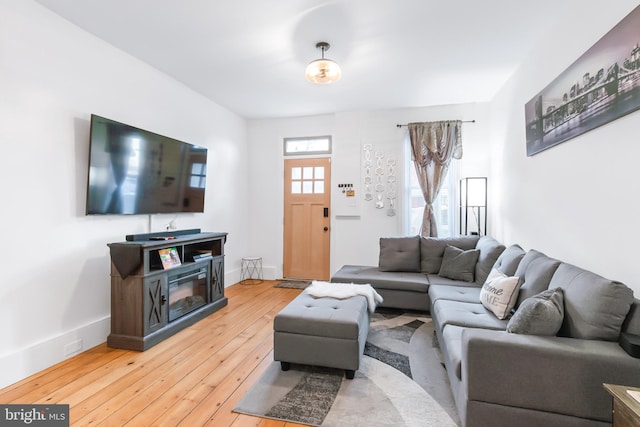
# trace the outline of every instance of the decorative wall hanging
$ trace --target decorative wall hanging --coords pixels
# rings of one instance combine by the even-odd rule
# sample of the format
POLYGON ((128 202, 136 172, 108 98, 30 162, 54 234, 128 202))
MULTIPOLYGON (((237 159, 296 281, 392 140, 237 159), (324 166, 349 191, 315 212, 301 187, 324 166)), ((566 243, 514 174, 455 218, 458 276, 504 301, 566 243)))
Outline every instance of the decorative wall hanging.
POLYGON ((364 174, 363 181, 365 186, 364 197, 365 201, 370 201, 373 199, 372 190, 372 176, 371 171, 372 165, 371 156, 372 144, 364 144, 363 148, 364 154, 364 174))
POLYGON ((362 164, 364 191, 363 197, 365 201, 374 201, 374 207, 381 210, 387 207, 386 212, 388 216, 395 216, 396 194, 396 159, 385 159, 385 155, 383 151, 374 149, 373 144, 363 144, 363 156, 364 160, 362 164))
POLYGON ((387 162, 388 169, 387 182, 387 198, 389 202, 389 205, 387 213, 388 216, 395 216, 395 203, 396 195, 395 186, 396 180, 395 171, 396 161, 393 159, 388 159, 387 162))
POLYGON ((635 9, 561 74, 525 105, 526 135, 527 156, 531 156, 553 146, 615 120, 640 108, 640 6, 635 9))
POLYGON ((376 178, 376 183, 375 187, 376 193, 376 201, 375 206, 379 209, 384 209, 384 192, 385 188, 384 183, 384 170, 383 165, 384 153, 379 151, 375 151, 376 162, 376 166, 375 170, 376 178))

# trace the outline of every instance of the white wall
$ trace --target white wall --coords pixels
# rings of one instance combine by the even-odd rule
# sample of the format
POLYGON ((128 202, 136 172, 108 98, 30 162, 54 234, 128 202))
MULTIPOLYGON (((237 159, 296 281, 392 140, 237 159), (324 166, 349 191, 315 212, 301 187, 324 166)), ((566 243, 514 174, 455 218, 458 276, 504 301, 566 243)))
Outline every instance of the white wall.
POLYGON ((586 8, 578 15, 559 20, 565 24, 549 33, 491 104, 492 168, 499 191, 494 192, 493 205, 498 208, 492 211, 496 238, 508 243, 519 243, 526 249, 535 248, 551 256, 593 271, 606 277, 624 282, 640 295, 640 277, 637 271, 637 245, 640 234, 637 224, 640 213, 640 181, 638 174, 640 112, 636 112, 531 157, 526 157, 524 104, 553 80, 637 6, 637 1, 623 0, 609 3, 606 7, 586 8))
POLYGON ((0 248, 0 264, 3 273, 0 290, 0 388, 66 358, 65 345, 82 339, 82 350, 104 342, 109 331, 110 297, 108 242, 123 241, 126 234, 163 230, 166 224, 175 218, 178 227, 229 232, 226 262, 226 284, 238 282, 239 258, 246 252, 248 215, 247 202, 248 179, 243 160, 246 156, 246 124, 244 120, 197 94, 163 74, 72 25, 30 0, 3 0, 0 4, 0 167, 2 178, 0 221, 3 239, 0 248), (209 148, 208 186, 204 214, 182 214, 175 216, 84 216, 88 155, 89 119, 91 112, 209 148))
POLYGON ((337 219, 332 213, 332 273, 345 264, 377 264, 379 237, 403 235, 402 214, 392 217, 364 202, 361 168, 362 143, 370 143, 398 161, 398 177, 403 173, 404 129, 396 129, 396 123, 457 119, 477 121, 463 126, 464 155, 461 176, 489 176, 489 233, 506 243, 518 243, 624 282, 640 292, 640 282, 635 271, 636 218, 640 217, 639 182, 634 171, 640 148, 635 138, 640 120, 639 111, 530 158, 525 155, 524 104, 636 6, 635 1, 621 0, 597 11, 598 19, 564 19, 565 26, 549 34, 491 104, 476 104, 351 113, 285 119, 245 121, 148 66, 75 27, 30 0, 3 0, 0 4, 0 167, 4 177, 0 215, 4 238, 0 250, 0 265, 4 273, 0 288, 0 388, 65 358, 64 346, 80 339, 84 349, 103 342, 109 331, 109 261, 107 243, 122 240, 126 234, 161 230, 175 216, 89 217, 84 215, 90 113, 95 113, 209 148, 210 159, 205 214, 181 214, 176 217, 178 227, 230 232, 226 253, 226 283, 236 283, 241 256, 262 255, 267 279, 282 276, 283 137, 332 134, 335 149, 332 156, 333 208, 340 207, 337 183, 354 183, 358 200, 354 219, 337 219))
MULTIPOLYGON (((403 183, 405 149, 404 142, 406 128, 397 129, 396 124, 420 121, 451 120, 476 120, 476 123, 462 124, 464 154, 461 176, 487 176, 489 171, 489 117, 487 104, 467 104, 434 107, 347 113, 308 117, 249 121, 249 133, 250 156, 248 164, 251 184, 249 205, 253 213, 249 246, 252 255, 262 256, 266 277, 271 279, 282 278, 283 230, 283 138, 304 136, 333 135, 332 170, 331 263, 331 274, 345 264, 378 265, 378 241, 380 237, 403 235, 402 199, 398 200, 398 214, 393 217, 387 216, 387 210, 377 210, 372 202, 365 202, 361 168, 363 144, 370 143, 375 150, 383 151, 386 158, 397 159, 397 175, 399 184, 403 183), (342 194, 336 186, 341 183, 351 183, 355 185, 357 204, 355 209, 348 207, 343 210, 342 194), (335 218, 344 214, 355 216, 347 219, 335 218)), ((402 197, 402 191, 398 190, 398 196, 402 197)))

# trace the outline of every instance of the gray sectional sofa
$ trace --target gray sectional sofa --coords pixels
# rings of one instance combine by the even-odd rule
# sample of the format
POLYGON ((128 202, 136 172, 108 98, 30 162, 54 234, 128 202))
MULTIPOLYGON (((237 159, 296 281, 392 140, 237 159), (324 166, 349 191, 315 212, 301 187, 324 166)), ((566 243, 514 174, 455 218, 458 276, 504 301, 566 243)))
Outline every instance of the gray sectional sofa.
POLYGON ((640 335, 640 303, 627 286, 548 256, 536 250, 525 251, 517 244, 507 248, 491 237, 466 236, 447 239, 413 237, 381 239, 379 266, 344 266, 332 277, 331 282, 369 283, 385 298, 382 306, 406 309, 430 310, 462 426, 609 426, 612 421, 612 400, 603 387, 603 382, 640 387, 640 359, 630 356, 619 343, 621 333, 640 335))

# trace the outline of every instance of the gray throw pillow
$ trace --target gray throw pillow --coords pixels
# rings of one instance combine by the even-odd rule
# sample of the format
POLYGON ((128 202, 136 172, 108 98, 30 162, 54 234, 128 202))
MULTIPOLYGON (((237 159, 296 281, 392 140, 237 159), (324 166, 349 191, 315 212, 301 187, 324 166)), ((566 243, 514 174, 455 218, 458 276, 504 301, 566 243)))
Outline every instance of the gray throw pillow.
POLYGON ((479 236, 456 236, 458 237, 441 238, 425 237, 421 237, 420 241, 421 263, 421 272, 431 274, 438 274, 441 266, 445 248, 449 245, 465 250, 475 249, 479 236))
POLYGON ((506 330, 511 333, 544 336, 555 336, 562 326, 564 315, 563 291, 560 287, 543 291, 543 292, 525 299, 516 311, 508 323, 506 330))
POLYGON ((475 249, 463 251, 464 250, 451 246, 447 246, 445 249, 441 266, 438 275, 444 277, 455 280, 470 282, 474 282, 474 275, 475 267, 481 250, 475 249))
POLYGON ((379 271, 400 272, 420 272, 420 236, 414 236, 412 237, 388 238, 380 238, 379 271))

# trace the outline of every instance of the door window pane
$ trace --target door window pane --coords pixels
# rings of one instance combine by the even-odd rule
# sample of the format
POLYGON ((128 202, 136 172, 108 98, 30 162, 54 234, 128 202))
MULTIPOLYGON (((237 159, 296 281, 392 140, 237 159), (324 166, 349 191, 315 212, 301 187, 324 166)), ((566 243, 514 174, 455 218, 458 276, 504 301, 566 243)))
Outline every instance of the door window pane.
POLYGON ((313 178, 313 167, 304 167, 303 170, 303 179, 308 180, 314 179, 313 178))
POLYGON ((325 194, 325 167, 317 167, 309 166, 307 167, 293 167, 291 170, 291 194, 325 194))
POLYGON ((312 194, 313 192, 313 181, 302 181, 303 189, 303 194, 312 194))

